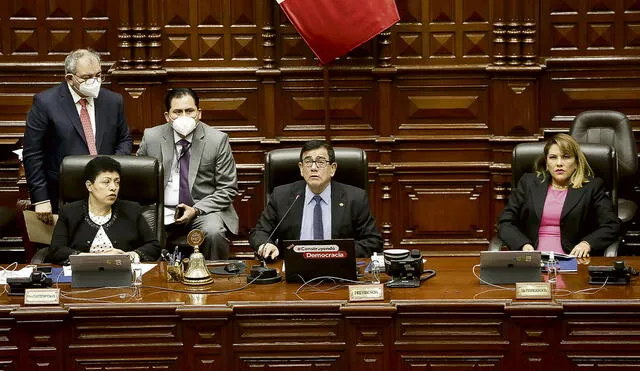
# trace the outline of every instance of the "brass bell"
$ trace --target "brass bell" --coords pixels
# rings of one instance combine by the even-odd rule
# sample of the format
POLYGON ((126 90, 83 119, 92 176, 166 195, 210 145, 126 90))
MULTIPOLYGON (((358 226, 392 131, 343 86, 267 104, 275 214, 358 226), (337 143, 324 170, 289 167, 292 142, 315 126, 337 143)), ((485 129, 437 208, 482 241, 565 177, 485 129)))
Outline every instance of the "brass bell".
POLYGON ((212 283, 213 281, 205 264, 204 255, 199 252, 199 246, 204 240, 204 235, 202 231, 195 229, 187 234, 187 241, 194 249, 193 253, 190 255, 188 268, 183 277, 183 283, 187 285, 204 285, 212 283))

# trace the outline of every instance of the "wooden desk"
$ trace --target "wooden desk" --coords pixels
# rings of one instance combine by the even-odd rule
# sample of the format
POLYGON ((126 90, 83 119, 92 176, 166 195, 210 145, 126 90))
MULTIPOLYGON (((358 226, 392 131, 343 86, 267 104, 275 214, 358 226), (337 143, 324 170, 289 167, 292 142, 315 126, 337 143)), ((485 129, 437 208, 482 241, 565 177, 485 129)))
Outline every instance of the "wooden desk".
MULTIPOLYGON (((262 286, 253 285, 242 291, 224 294, 198 294, 199 289, 164 282, 164 267, 159 266, 144 276, 144 286, 139 297, 113 297, 98 301, 78 300, 131 292, 123 289, 101 289, 88 292, 72 291, 63 305, 51 307, 25 307, 19 297, 0 296, 0 370, 265 370, 274 368, 292 370, 455 370, 463 369, 514 370, 534 369, 563 370, 640 367, 640 285, 610 286, 593 295, 576 294, 549 301, 524 302, 515 300, 513 291, 485 291, 491 288, 478 283, 470 270, 480 260, 476 257, 427 259, 426 267, 437 271, 437 275, 417 289, 386 289, 385 301, 348 304, 346 287, 322 292, 305 290, 299 299, 295 294, 298 285, 282 283, 262 286), (192 290, 193 294, 170 292, 148 286, 192 290)), ((573 290, 588 288, 586 266, 581 266, 578 273, 561 274, 559 284, 573 290)), ((244 285, 245 278, 218 278, 207 290, 231 289, 244 285)), ((640 268, 640 258, 625 258, 628 265, 640 268)), ((611 259, 594 258, 591 264, 608 265, 611 259)), ((71 291, 68 285, 61 285, 62 290, 71 291)))

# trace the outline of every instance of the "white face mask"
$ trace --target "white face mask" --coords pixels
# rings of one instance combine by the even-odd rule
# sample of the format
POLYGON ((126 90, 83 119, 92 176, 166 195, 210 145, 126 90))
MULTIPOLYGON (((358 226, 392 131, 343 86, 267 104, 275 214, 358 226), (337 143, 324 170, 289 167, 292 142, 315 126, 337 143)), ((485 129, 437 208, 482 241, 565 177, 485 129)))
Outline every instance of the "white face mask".
POLYGON ((195 130, 197 122, 194 118, 187 116, 181 116, 176 119, 172 121, 172 126, 175 131, 182 136, 185 137, 195 130))
POLYGON ((84 81, 79 87, 79 92, 83 95, 88 97, 97 98, 99 94, 101 86, 101 79, 97 78, 90 84, 88 84, 88 81, 84 81))

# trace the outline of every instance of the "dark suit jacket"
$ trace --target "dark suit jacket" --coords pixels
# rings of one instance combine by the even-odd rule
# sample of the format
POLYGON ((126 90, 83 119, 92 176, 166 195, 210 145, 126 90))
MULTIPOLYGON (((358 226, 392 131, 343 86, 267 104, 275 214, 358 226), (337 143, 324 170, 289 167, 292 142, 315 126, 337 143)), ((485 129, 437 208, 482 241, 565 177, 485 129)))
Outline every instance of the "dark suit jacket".
MULTIPOLYGON (((581 188, 569 188, 561 214, 560 224, 562 249, 568 253, 579 243, 584 240, 591 245, 592 252, 600 252, 617 239, 620 226, 620 222, 615 213, 611 199, 606 195, 602 179, 598 178, 593 178, 581 188)), ((512 250, 520 250, 524 244, 530 243, 537 249, 538 235, 543 209, 549 185, 549 181, 541 183, 539 178, 533 173, 527 173, 522 176, 516 188, 512 190, 507 204, 498 222, 498 235, 512 250)))
MULTIPOLYGON (((382 252, 382 239, 376 228, 375 221, 370 212, 368 197, 365 191, 359 188, 333 181, 331 187, 332 239, 349 238, 355 239, 356 253, 357 257, 369 257, 374 252, 382 252)), ((274 241, 279 240, 296 240, 300 238, 300 234, 304 204, 305 184, 304 179, 296 182, 276 187, 269 198, 268 204, 258 221, 256 228, 250 235, 250 244, 256 251, 261 244, 274 241), (296 199, 296 195, 300 195, 300 199, 296 201, 289 214, 283 219, 285 212, 296 199), (268 242, 268 237, 281 219, 282 223, 272 238, 268 242)))
MULTIPOLYGON (((33 99, 33 104, 27 116, 24 138, 23 159, 27 182, 30 190, 31 200, 34 203, 50 199, 53 207, 57 209, 59 169, 63 158, 69 155, 88 155, 89 151, 78 112, 66 81, 58 85, 35 95, 33 99)), ((130 155, 132 150, 132 143, 124 113, 122 95, 101 88, 98 98, 94 99, 95 109, 96 147, 99 154, 108 155, 130 155)))
MULTIPOLYGON (((103 227, 107 235, 115 248, 125 251, 135 251, 140 255, 141 261, 156 261, 160 254, 160 244, 151 230, 146 220, 142 215, 141 207, 138 203, 129 201, 119 200, 112 205, 112 217, 103 227)), ((88 200, 81 200, 64 205, 62 209, 52 237, 52 243, 45 261, 57 264, 62 264, 68 260, 69 255, 89 251, 91 244, 100 227, 92 222, 88 215, 88 200)))

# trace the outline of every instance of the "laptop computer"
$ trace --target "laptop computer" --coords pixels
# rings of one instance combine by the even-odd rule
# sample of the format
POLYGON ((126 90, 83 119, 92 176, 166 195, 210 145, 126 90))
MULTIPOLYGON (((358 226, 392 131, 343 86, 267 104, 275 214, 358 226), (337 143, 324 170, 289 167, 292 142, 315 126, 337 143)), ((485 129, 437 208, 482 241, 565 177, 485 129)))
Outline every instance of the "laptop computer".
POLYGON ((81 255, 70 255, 69 258, 71 264, 72 278, 72 288, 110 287, 127 286, 131 285, 132 274, 130 256, 127 254, 83 254, 81 255))
POLYGON ((355 245, 353 239, 337 239, 333 240, 286 240, 282 242, 284 254, 284 264, 285 278, 287 282, 300 282, 307 281, 314 278, 325 276, 341 278, 347 280, 357 280, 357 269, 355 255, 355 245))
POLYGON ((541 253, 538 251, 481 251, 480 256, 480 276, 482 285, 486 282, 494 284, 512 284, 518 282, 538 282, 542 280, 541 267, 541 253))

